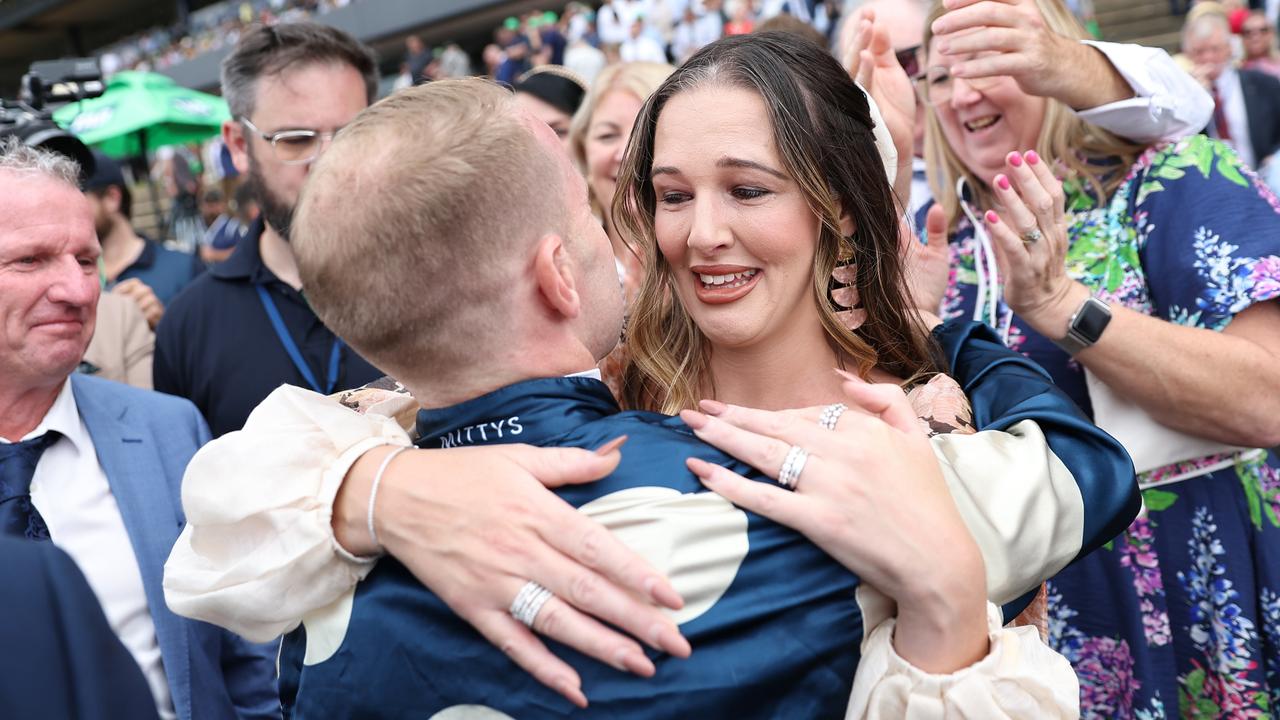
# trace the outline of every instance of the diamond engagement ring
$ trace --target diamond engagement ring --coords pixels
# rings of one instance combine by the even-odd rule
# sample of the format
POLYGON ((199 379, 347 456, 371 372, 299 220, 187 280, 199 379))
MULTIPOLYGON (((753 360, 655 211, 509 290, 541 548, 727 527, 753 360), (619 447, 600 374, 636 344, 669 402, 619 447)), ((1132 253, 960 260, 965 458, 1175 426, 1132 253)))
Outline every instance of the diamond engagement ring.
POLYGON ((531 629, 538 614, 547 601, 553 597, 553 593, 535 581, 528 581, 519 591, 512 602, 509 611, 513 617, 531 629))
POLYGON ((777 480, 780 485, 789 489, 794 489, 803 470, 809 456, 808 451, 796 445, 792 445, 784 459, 777 480))
POLYGON ((1042 239, 1042 234, 1038 228, 1033 227, 1033 228, 1021 234, 1021 238, 1024 243, 1028 245, 1033 244, 1042 239))
POLYGON ((836 403, 825 407, 820 416, 818 423, 822 428, 835 431, 840 416, 849 408, 843 403, 836 403))

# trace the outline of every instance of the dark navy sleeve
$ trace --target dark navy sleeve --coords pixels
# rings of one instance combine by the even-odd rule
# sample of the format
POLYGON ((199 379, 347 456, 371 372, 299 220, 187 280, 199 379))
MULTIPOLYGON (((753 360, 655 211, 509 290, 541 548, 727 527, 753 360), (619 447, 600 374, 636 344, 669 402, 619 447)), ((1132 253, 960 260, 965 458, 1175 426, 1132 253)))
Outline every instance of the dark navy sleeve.
POLYGON ((78 720, 109 720, 113 718, 157 718, 156 709, 149 687, 136 662, 112 630, 97 599, 75 562, 53 544, 0 537, 0 572, 6 581, 0 584, 0 605, 6 617, 0 628, 0 715, 7 718, 66 718, 78 720))
POLYGON ((183 397, 189 397, 187 384, 183 380, 183 373, 181 372, 182 354, 181 350, 183 323, 181 317, 183 310, 178 304, 167 309, 156 329, 152 371, 153 375, 153 389, 158 392, 183 397))
POLYGON ((975 427, 979 430, 1005 430, 1026 419, 1038 423, 1052 451, 1070 471, 1080 491, 1084 506, 1084 528, 1081 546, 1077 559, 1110 541, 1130 524, 1140 509, 1140 497, 1132 462, 1123 445, 1093 424, 1065 393, 1055 386, 1048 374, 1031 360, 1005 347, 988 325, 952 319, 934 330, 954 377, 967 394, 972 407, 975 427))

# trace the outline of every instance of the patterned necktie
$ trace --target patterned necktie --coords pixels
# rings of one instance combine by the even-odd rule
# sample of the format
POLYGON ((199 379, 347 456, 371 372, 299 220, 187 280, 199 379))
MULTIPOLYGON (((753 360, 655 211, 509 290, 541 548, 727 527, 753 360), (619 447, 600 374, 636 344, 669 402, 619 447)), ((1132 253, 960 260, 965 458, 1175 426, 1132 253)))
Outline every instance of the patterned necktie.
POLYGON ((1225 114, 1224 104, 1215 84, 1211 89, 1211 94, 1214 104, 1213 118, 1218 138, 1225 142, 1229 142, 1232 140, 1229 127, 1225 114))
POLYGON ((36 540, 48 540, 50 536, 45 522, 31 501, 30 487, 37 464, 44 451, 61 437, 59 433, 52 431, 38 437, 15 443, 0 443, 0 535, 36 540))

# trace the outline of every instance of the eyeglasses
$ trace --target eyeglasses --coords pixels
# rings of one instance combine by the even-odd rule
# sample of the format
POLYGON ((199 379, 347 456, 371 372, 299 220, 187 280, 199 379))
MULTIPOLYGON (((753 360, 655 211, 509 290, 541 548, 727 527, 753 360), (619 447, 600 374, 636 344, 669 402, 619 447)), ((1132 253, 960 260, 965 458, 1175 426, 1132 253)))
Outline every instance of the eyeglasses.
POLYGON ((917 80, 920 75, 922 70, 919 55, 921 49, 921 45, 916 45, 910 47, 895 51, 895 56, 898 63, 903 69, 908 77, 913 80, 917 80))
POLYGON ((950 101, 954 94, 955 81, 960 80, 976 91, 983 92, 992 88, 1001 80, 1003 76, 993 76, 974 78, 953 78, 949 72, 940 68, 933 68, 928 73, 917 78, 917 85, 919 93, 924 101, 935 106, 945 104, 950 101))
POLYGON ((290 129, 268 134, 260 130, 247 117, 241 117, 240 121, 252 131, 270 144, 277 160, 286 165, 299 165, 313 162, 320 154, 325 140, 331 141, 340 129, 324 132, 307 129, 290 129))

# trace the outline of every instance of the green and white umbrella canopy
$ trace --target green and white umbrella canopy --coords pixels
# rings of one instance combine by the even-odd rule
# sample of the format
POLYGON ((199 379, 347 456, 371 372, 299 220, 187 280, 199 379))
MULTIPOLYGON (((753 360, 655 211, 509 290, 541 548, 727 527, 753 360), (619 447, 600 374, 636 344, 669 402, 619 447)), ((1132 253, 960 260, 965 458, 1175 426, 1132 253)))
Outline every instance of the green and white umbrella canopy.
POLYGON ((157 148, 202 141, 218 133, 223 122, 231 118, 226 103, 221 98, 177 85, 170 77, 157 73, 124 71, 111 76, 103 96, 60 108, 53 117, 56 122, 86 143, 110 156, 122 158, 154 153, 157 148))

